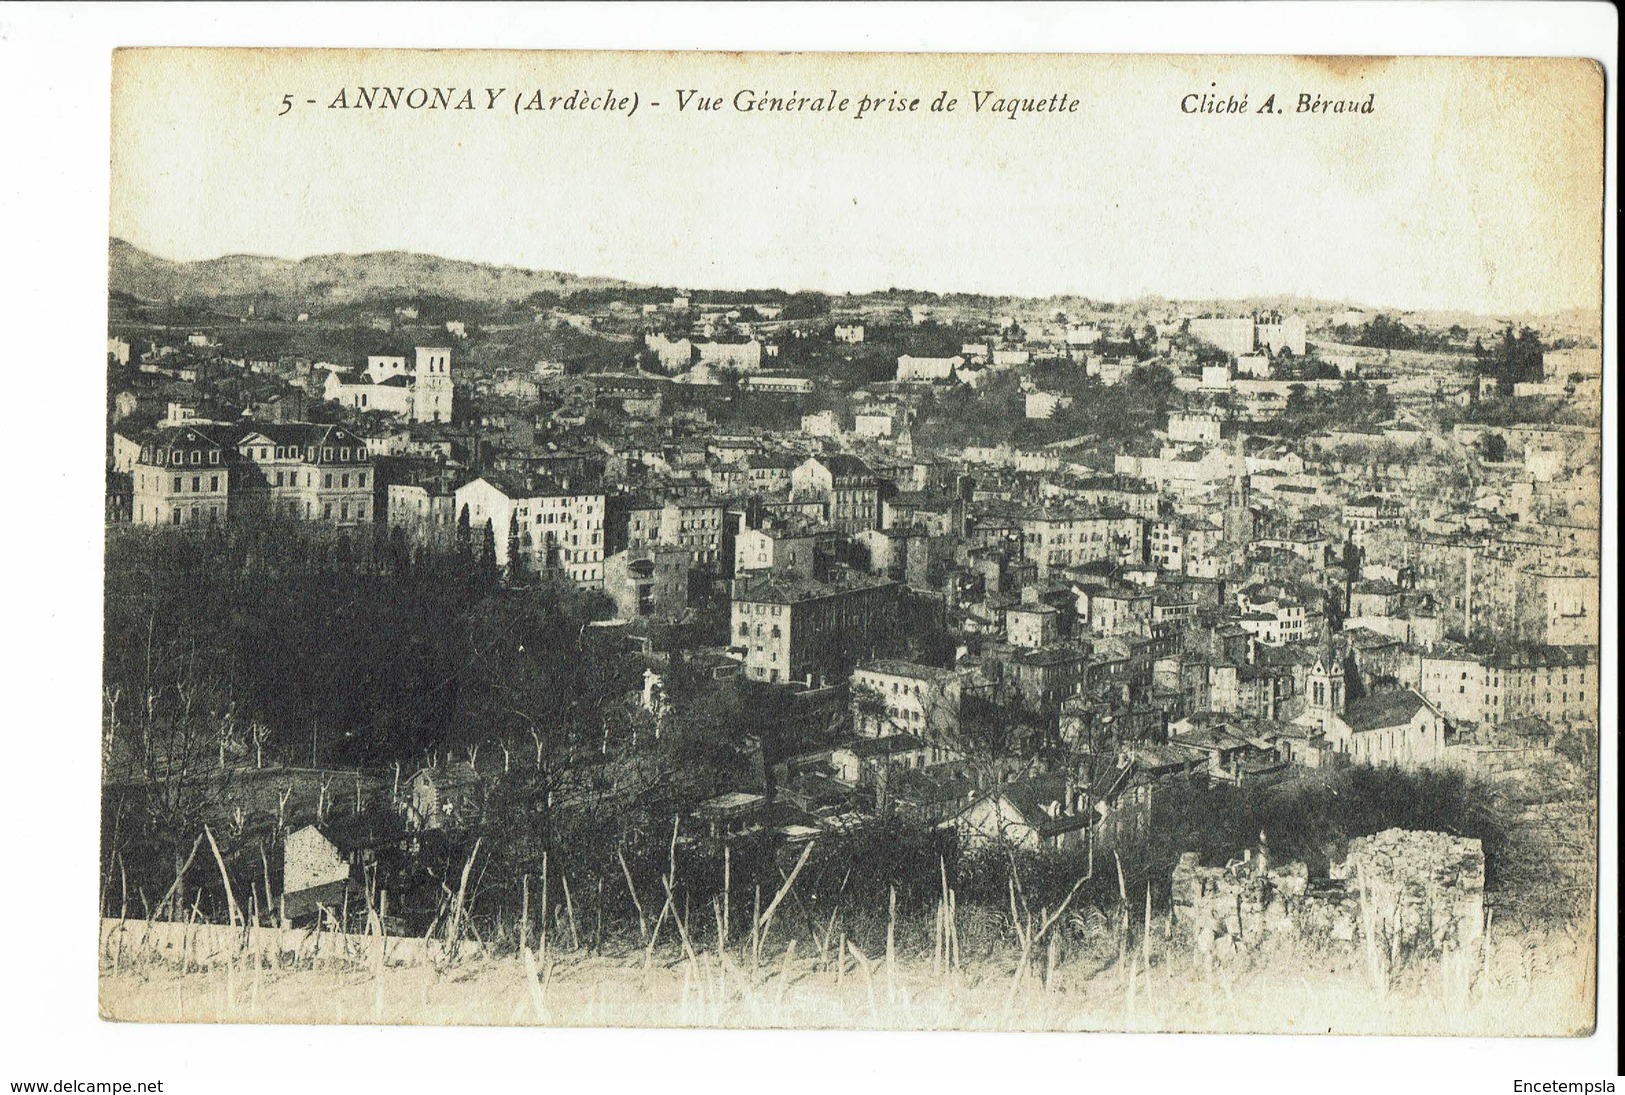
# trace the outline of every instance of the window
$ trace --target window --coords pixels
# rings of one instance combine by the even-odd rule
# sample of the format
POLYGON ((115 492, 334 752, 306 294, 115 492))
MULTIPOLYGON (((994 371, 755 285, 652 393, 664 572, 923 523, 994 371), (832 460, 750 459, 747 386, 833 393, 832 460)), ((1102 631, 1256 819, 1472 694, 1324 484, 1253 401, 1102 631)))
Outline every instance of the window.
POLYGON ((177 506, 173 508, 172 515, 172 524, 179 525, 182 523, 182 511, 181 507, 177 506))
POLYGON ((171 464, 180 464, 184 462, 182 451, 177 450, 171 453, 171 464))
POLYGON ((348 520, 349 516, 349 505, 347 502, 341 504, 341 510, 340 514, 341 520, 348 520))
POLYGON ((323 482, 324 488, 331 488, 333 484, 333 477, 331 473, 326 473, 323 477, 323 482))
POLYGON ((350 457, 350 451, 348 447, 340 448, 340 461, 348 461, 350 457))
POLYGON ((341 477, 341 486, 347 489, 350 485, 350 476, 348 473, 344 473, 341 477))
POLYGON ((193 476, 191 480, 191 490, 193 493, 197 493, 201 491, 201 476, 193 476))
POLYGON ((191 455, 191 463, 196 465, 201 463, 201 450, 192 450, 191 455))
POLYGON ((332 515, 332 508, 331 503, 323 503, 322 519, 331 519, 332 515))
POLYGON ((357 482, 358 487, 366 487, 366 472, 358 473, 357 482))
POLYGON ((219 476, 210 476, 210 492, 216 492, 219 490, 219 476))
POLYGON ((172 492, 177 493, 181 492, 183 488, 181 476, 175 476, 173 479, 173 485, 172 492))
POLYGON ((322 451, 322 459, 326 461, 330 461, 333 459, 334 451, 332 447, 324 447, 322 451))
POLYGON ((284 486, 284 473, 280 471, 276 473, 276 486, 280 487, 284 486))
POLYGON ((220 456, 219 450, 211 450, 209 454, 209 463, 212 465, 218 465, 220 456))

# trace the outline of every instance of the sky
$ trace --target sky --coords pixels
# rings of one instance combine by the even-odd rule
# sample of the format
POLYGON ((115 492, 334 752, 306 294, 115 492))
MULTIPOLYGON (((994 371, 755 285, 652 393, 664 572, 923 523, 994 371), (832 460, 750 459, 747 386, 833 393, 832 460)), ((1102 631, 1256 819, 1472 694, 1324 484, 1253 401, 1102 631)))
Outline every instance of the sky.
POLYGON ((1124 300, 1151 293, 1182 300, 1284 294, 1406 308, 1537 314, 1601 304, 1603 80, 1589 62, 1545 59, 1329 59, 1024 55, 867 55, 137 50, 115 56, 111 233, 168 259, 397 250, 679 286, 860 291, 890 287, 1124 300), (371 86, 471 89, 476 110, 338 109, 328 104, 371 86), (540 90, 543 100, 575 90, 638 96, 638 111, 514 111, 540 90), (847 111, 762 114, 733 109, 737 92, 848 98, 847 111), (974 110, 973 92, 1075 102, 1076 110, 1011 117, 974 110), (1371 114, 1299 112, 1300 95, 1372 103, 1371 114), (862 96, 920 100, 916 110, 854 114, 862 96), (1186 112, 1204 93, 1248 108, 1234 113, 1186 112), (941 92, 959 101, 953 112, 929 110, 941 92), (723 110, 698 111, 700 96, 721 99, 723 110), (695 92, 679 112, 677 91, 695 92))

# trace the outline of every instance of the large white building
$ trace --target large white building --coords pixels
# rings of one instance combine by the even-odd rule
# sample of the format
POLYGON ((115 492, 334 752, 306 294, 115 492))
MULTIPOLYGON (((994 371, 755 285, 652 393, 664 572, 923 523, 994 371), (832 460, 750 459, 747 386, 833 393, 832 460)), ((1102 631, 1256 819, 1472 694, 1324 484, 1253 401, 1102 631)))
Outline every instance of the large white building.
POLYGON ((1295 356, 1303 356, 1306 351, 1307 325, 1302 316, 1294 315, 1259 321, 1252 317, 1221 317, 1191 319, 1188 330, 1191 336, 1218 348, 1235 357, 1250 355, 1259 347, 1267 348, 1273 355, 1289 349, 1295 356))
POLYGON ((672 340, 659 333, 650 333, 645 336, 645 346, 656 355, 662 367, 669 370, 685 369, 694 361, 693 342, 687 338, 672 340))
POLYGON ((1294 356, 1303 356, 1306 351, 1307 326, 1302 316, 1292 315, 1265 322, 1259 322, 1256 326, 1257 344, 1268 348, 1272 354, 1279 354, 1284 350, 1290 350, 1294 356))
POLYGON ((160 427, 143 440, 132 464, 132 521, 145 525, 219 524, 257 513, 347 527, 373 521, 376 484, 372 456, 364 441, 342 426, 305 423, 215 423, 196 421, 160 427))
POLYGON ((1222 317, 1218 318, 1199 318, 1190 320, 1188 331, 1192 337, 1209 344, 1233 356, 1250 354, 1256 346, 1255 322, 1249 317, 1222 317))
POLYGON ((916 381, 941 381, 953 377, 958 369, 965 364, 965 359, 959 356, 947 357, 917 357, 909 355, 903 355, 898 358, 896 379, 901 382, 916 381))
POLYGON ((604 578, 605 497, 602 493, 577 491, 544 478, 525 483, 487 475, 476 479, 455 490, 454 509, 458 523, 466 506, 471 529, 480 534, 488 521, 491 526, 497 564, 506 567, 509 557, 509 538, 514 535, 533 570, 558 574, 582 588, 602 586, 604 578))
POLYGON ((454 386, 451 378, 450 349, 441 347, 416 347, 414 363, 409 369, 406 357, 385 355, 370 355, 366 368, 353 380, 337 370, 330 371, 324 385, 323 397, 354 409, 378 411, 401 416, 415 422, 451 422, 454 386))
POLYGON ((1189 443, 1209 445, 1219 445, 1222 437, 1222 425, 1218 416, 1212 414, 1175 412, 1169 415, 1167 433, 1170 441, 1177 443, 1189 443))
POLYGON ((726 342, 702 341, 694 344, 697 354, 697 363, 703 366, 737 372, 752 372, 760 368, 763 350, 762 344, 754 339, 744 342, 726 342))
POLYGON ((854 730, 861 737, 877 738, 900 733, 911 734, 926 744, 928 764, 942 763, 959 757, 959 726, 963 688, 958 674, 951 670, 932 667, 897 659, 879 659, 859 664, 850 677, 854 730))

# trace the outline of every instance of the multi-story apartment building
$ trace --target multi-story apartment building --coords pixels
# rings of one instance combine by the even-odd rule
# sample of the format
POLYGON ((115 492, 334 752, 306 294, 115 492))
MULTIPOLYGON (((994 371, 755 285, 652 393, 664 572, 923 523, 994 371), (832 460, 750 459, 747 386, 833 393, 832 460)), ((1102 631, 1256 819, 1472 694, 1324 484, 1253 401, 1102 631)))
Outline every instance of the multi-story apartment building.
POLYGON ((1147 561, 1161 569, 1173 573, 1186 573, 1195 565, 1208 558, 1227 537, 1223 528, 1205 517, 1172 515, 1147 522, 1147 561))
POLYGON ((386 519, 391 528, 401 528, 414 538, 438 539, 450 536, 456 522, 453 481, 450 469, 444 464, 421 461, 401 461, 392 474, 386 489, 386 519))
POLYGON ((1089 668, 1089 652, 1082 644, 1063 642, 1036 649, 1017 648, 998 658, 1003 687, 995 689, 995 699, 1008 706, 1050 716, 1058 715, 1061 703, 1083 691, 1089 668))
POLYGON ((732 597, 730 633, 733 645, 745 651, 745 674, 752 680, 815 686, 846 675, 854 663, 875 652, 897 636, 900 625, 900 585, 887 581, 857 578, 841 584, 826 584, 808 579, 771 577, 737 584, 732 597))
POLYGON ((132 471, 132 521, 148 525, 216 523, 261 513, 342 526, 371 522, 374 517, 374 462, 364 442, 343 426, 302 423, 277 424, 245 422, 227 425, 194 421, 184 425, 162 427, 143 442, 132 471))
POLYGON ((1015 515, 1020 533, 1023 554, 1038 563, 1040 579, 1045 578, 1054 569, 1102 561, 1135 563, 1143 561, 1145 548, 1142 520, 1123 511, 1086 506, 1045 509, 1022 508, 1015 515))
POLYGON ((601 587, 604 579, 605 537, 605 496, 601 492, 577 489, 544 477, 521 480, 490 474, 478 478, 456 489, 453 505, 460 523, 465 507, 473 530, 491 523, 497 564, 507 566, 510 534, 516 536, 530 566, 543 573, 556 574, 582 588, 601 587))
POLYGON ((765 452, 748 455, 744 460, 746 481, 751 490, 768 493, 777 493, 790 488, 793 470, 801 463, 801 458, 787 453, 765 452))
POLYGON ((825 520, 840 533, 851 534, 879 527, 880 517, 879 480, 863 460, 843 453, 808 457, 791 472, 792 498, 799 500, 820 500, 825 504, 825 520))
POLYGON ((1199 663, 1204 679, 1200 682, 1198 704, 1202 708, 1226 713, 1266 719, 1275 718, 1278 705, 1290 692, 1290 672, 1279 667, 1226 663, 1199 663))
POLYGON ((657 544, 636 550, 625 550, 610 554, 604 564, 604 590, 616 604, 617 618, 627 620, 643 617, 674 619, 682 615, 688 606, 692 563, 689 553, 680 547, 657 544))
POLYGON ((933 536, 958 537, 963 535, 965 524, 964 501, 954 496, 917 491, 898 493, 882 501, 881 529, 904 528, 920 528, 933 536))
POLYGON ((768 573, 786 577, 819 578, 825 571, 835 549, 836 536, 832 530, 808 522, 768 521, 759 529, 743 528, 734 539, 734 577, 759 576, 768 573))
POLYGON ((1275 593, 1264 587, 1249 587, 1238 592, 1236 598, 1240 614, 1235 621, 1263 644, 1275 646, 1318 638, 1323 628, 1325 618, 1302 601, 1275 593))
POLYGON ((228 444, 215 438, 226 436, 226 427, 193 423, 161 427, 142 442, 132 467, 131 522, 143 525, 191 525, 220 523, 227 519, 230 472, 234 453, 228 444))
POLYGON ((1106 637, 1125 636, 1150 637, 1154 597, 1151 592, 1129 586, 1114 588, 1095 588, 1085 591, 1080 597, 1083 618, 1095 635, 1106 637))
POLYGON ((851 675, 852 705, 855 733, 868 738, 900 733, 912 734, 926 744, 927 764, 942 763, 958 757, 958 735, 963 686, 957 672, 896 659, 880 659, 860 664, 851 675))
POLYGON ((280 424, 258 423, 237 427, 234 445, 238 459, 233 492, 243 507, 277 515, 342 525, 369 522, 374 518, 376 483, 373 458, 365 442, 345 426, 303 423, 280 424))
POLYGON ((1595 724, 1599 710, 1596 648, 1534 646, 1508 653, 1487 653, 1442 649, 1418 654, 1420 692, 1450 719, 1469 726, 1494 726, 1529 716, 1557 724, 1595 724))
POLYGON ((1084 504, 1101 508, 1122 510, 1134 516, 1149 519, 1157 517, 1160 507, 1160 496, 1152 485, 1132 477, 1113 474, 1088 477, 1080 481, 1066 483, 1064 490, 1065 495, 1084 504))
POLYGON ((655 546, 672 546, 686 548, 690 553, 693 567, 710 570, 718 568, 723 546, 724 506, 719 500, 702 498, 609 500, 608 531, 612 550, 628 549, 636 553, 655 546))
POLYGON ((1535 565, 1524 568, 1518 576, 1517 621, 1518 636, 1525 641, 1553 645, 1594 645, 1599 641, 1600 582, 1596 572, 1587 564, 1578 564, 1572 560, 1566 565, 1535 565))

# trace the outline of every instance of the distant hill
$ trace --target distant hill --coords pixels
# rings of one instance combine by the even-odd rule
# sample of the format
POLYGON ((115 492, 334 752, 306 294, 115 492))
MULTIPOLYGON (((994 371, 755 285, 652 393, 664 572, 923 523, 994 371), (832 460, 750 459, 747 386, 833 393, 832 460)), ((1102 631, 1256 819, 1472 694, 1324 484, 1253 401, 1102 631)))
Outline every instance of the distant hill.
POLYGON ((620 280, 462 261, 409 252, 319 255, 297 260, 248 255, 229 255, 207 260, 178 262, 152 255, 119 238, 109 239, 109 291, 149 301, 266 297, 307 304, 364 300, 376 296, 433 295, 494 303, 517 301, 542 290, 566 294, 580 290, 630 288, 634 284, 620 280))

